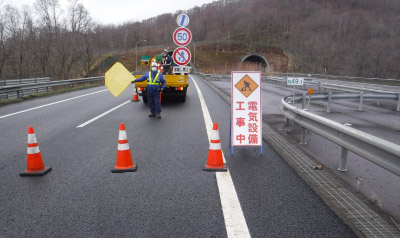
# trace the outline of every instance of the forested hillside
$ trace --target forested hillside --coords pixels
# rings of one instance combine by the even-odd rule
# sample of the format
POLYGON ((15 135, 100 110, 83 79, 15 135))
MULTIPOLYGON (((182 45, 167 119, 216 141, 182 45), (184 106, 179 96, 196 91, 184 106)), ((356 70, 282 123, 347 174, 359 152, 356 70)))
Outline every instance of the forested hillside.
MULTIPOLYGON (((390 78, 400 78, 400 69, 398 65, 400 61, 400 1, 396 0, 221 0, 185 11, 190 17, 189 29, 193 32, 193 42, 214 44, 229 50, 241 49, 247 52, 254 52, 270 47, 280 47, 291 60, 290 66, 287 70, 291 72, 324 73, 326 68, 327 74, 390 78)), ((25 78, 43 76, 51 76, 59 79, 75 77, 79 75, 89 76, 96 57, 107 52, 116 52, 134 48, 137 41, 147 39, 146 45, 163 45, 174 47, 171 35, 176 26, 175 18, 180 12, 165 14, 139 22, 129 22, 118 26, 110 25, 106 26, 98 24, 92 20, 87 10, 78 0, 71 1, 69 8, 63 11, 56 0, 37 0, 32 6, 21 10, 11 6, 2 6, 0 14, 0 78, 25 78)))

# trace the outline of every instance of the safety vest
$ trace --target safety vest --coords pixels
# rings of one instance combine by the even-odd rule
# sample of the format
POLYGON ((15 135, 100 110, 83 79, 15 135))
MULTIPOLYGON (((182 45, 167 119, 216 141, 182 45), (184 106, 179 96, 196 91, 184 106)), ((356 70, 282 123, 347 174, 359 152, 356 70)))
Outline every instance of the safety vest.
POLYGON ((157 80, 159 76, 160 72, 158 72, 153 81, 151 77, 152 73, 150 72, 149 71, 149 76, 147 84, 154 85, 159 85, 159 83, 157 83, 157 80))

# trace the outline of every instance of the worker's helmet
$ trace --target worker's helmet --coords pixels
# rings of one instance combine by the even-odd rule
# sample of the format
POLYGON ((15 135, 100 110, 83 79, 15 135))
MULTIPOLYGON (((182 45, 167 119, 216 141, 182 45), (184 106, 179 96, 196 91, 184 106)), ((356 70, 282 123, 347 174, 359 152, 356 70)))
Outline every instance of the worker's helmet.
POLYGON ((163 53, 164 52, 168 53, 168 50, 167 49, 164 49, 163 53))

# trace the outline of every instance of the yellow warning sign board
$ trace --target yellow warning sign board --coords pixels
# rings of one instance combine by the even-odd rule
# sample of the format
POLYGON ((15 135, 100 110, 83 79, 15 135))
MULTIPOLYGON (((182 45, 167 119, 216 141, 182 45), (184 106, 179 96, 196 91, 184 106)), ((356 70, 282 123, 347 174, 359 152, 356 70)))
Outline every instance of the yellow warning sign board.
POLYGON ((105 73, 105 84, 106 86, 112 94, 116 97, 120 96, 130 85, 131 83, 135 78, 121 63, 117 62, 105 73))
POLYGON ((239 82, 235 84, 235 86, 246 98, 250 96, 259 86, 247 73, 243 78, 239 80, 239 82))

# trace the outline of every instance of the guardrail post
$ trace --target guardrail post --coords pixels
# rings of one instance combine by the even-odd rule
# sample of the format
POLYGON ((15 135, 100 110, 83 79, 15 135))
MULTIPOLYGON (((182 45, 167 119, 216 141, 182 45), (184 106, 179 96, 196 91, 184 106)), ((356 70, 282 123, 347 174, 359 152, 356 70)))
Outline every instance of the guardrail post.
POLYGON ((285 124, 286 130, 287 132, 291 132, 291 121, 287 118, 285 118, 285 124))
POLYGON ((303 145, 307 144, 306 136, 307 132, 307 129, 305 127, 301 127, 301 135, 300 144, 304 144, 303 145))
POLYGON ((348 149, 347 149, 343 147, 341 147, 341 158, 340 165, 338 169, 338 170, 344 172, 349 171, 347 170, 348 154, 348 149))
POLYGON ((332 96, 332 92, 329 92, 328 95, 327 111, 327 113, 331 113, 331 104, 332 96))
POLYGON ((363 111, 363 96, 364 92, 360 92, 360 98, 359 111, 363 111))
POLYGON ((398 97, 398 102, 396 111, 400 111, 400 92, 398 95, 399 99, 398 97))
POLYGON ((302 102, 302 109, 306 108, 305 107, 306 101, 306 95, 307 94, 303 93, 302 102))
POLYGON ((321 89, 321 82, 317 81, 318 90, 320 93, 321 89))

